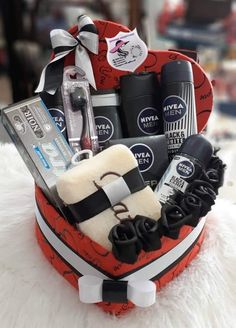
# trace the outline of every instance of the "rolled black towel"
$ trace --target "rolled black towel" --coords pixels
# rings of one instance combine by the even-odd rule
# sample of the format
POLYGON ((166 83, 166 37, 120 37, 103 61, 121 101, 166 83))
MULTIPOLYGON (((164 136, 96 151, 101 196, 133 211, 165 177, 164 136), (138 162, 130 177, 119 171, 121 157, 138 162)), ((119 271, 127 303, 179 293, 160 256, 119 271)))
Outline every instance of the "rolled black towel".
POLYGON ((213 188, 217 196, 218 192, 218 189, 223 185, 224 181, 224 172, 225 168, 222 167, 221 169, 215 169, 211 168, 206 170, 207 171, 203 171, 201 178, 202 179, 210 184, 213 188))
POLYGON ((217 156, 213 155, 208 166, 210 168, 212 168, 218 170, 223 170, 227 167, 226 166, 221 159, 217 156))
POLYGON ((194 194, 190 192, 185 192, 182 199, 180 203, 180 207, 182 208, 185 213, 189 214, 191 213, 194 218, 200 218, 202 210, 202 202, 201 198, 194 194))
POLYGON ((218 189, 223 185, 224 181, 224 177, 226 166, 223 162, 217 155, 217 152, 221 149, 219 148, 215 148, 214 153, 214 154, 211 159, 207 168, 203 175, 204 180, 212 184, 213 188, 217 195, 218 193, 218 189))
POLYGON ((161 238, 160 240, 161 234, 161 230, 160 232, 158 221, 155 220, 144 216, 138 215, 137 215, 134 220, 134 225, 137 235, 139 239, 142 243, 143 249, 147 252, 156 250, 161 248, 161 238))
POLYGON ((196 180, 191 183, 188 186, 186 190, 186 192, 189 192, 196 195, 197 196, 201 199, 203 203, 207 203, 203 205, 206 206, 208 205, 211 209, 211 206, 215 204, 216 195, 211 184, 205 181, 201 180, 196 180))
MULTIPOLYGON (((211 203, 206 201, 205 201, 195 194, 190 192, 186 192, 183 197, 182 201, 180 202, 180 206, 186 214, 190 214, 192 215, 192 219, 187 222, 186 224, 194 227, 199 223, 199 219, 207 214, 211 209, 211 203)), ((207 195, 206 198, 208 197, 207 195)))
POLYGON ((125 220, 120 223, 114 226, 111 230, 108 237, 112 245, 112 252, 116 259, 122 262, 132 264, 136 262, 139 254, 140 254, 142 248, 142 244, 138 237, 135 229, 132 220, 125 220))
POLYGON ((175 204, 169 204, 167 203, 162 206, 161 213, 161 218, 159 221, 162 225, 162 233, 166 236, 173 239, 178 239, 181 227, 186 224, 193 219, 191 214, 186 215, 186 214, 181 207, 175 204))

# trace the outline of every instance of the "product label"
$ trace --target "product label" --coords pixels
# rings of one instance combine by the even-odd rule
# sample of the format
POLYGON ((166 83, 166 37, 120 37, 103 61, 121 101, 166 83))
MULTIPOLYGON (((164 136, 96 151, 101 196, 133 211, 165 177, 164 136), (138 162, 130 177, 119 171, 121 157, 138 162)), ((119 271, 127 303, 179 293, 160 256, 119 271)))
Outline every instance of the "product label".
POLYGON ((157 185, 158 181, 157 183, 157 180, 146 180, 145 178, 145 183, 148 184, 154 191, 154 189, 157 185))
POLYGON ((44 168, 49 169, 50 169, 50 166, 44 155, 39 146, 33 146, 33 148, 35 152, 39 158, 44 167, 44 168))
POLYGON ((98 137, 99 142, 103 143, 111 139, 114 133, 114 127, 112 122, 107 117, 101 116, 96 116, 95 119, 96 129, 98 137))
POLYGON ((176 170, 179 175, 184 178, 188 178, 192 176, 194 174, 195 170, 194 165, 188 160, 182 160, 177 164, 176 169, 176 170))
POLYGON ((149 170, 152 166, 154 161, 154 156, 153 152, 150 147, 144 144, 140 143, 136 144, 134 144, 134 145, 130 147, 130 149, 134 155, 138 163, 140 172, 144 172, 149 170))
POLYGON ((52 170, 55 175, 55 176, 59 176, 64 172, 66 171, 67 167, 66 168, 66 163, 62 152, 55 141, 52 142, 44 143, 41 145, 41 156, 44 156, 44 158, 47 158, 47 162, 51 164, 50 165, 48 168, 51 166, 52 170))
POLYGON ((163 117, 166 122, 175 122, 181 119, 186 113, 187 107, 186 103, 181 97, 177 96, 170 96, 166 98, 163 103, 163 117))
POLYGON ((64 112, 61 110, 57 108, 50 108, 49 111, 53 119, 60 131, 62 134, 65 131, 66 127, 64 112))
POLYGON ((158 109, 157 109, 153 107, 146 107, 148 108, 144 108, 139 114, 137 120, 137 124, 140 130, 144 133, 148 135, 154 135, 158 133, 160 129, 160 124, 158 114, 159 114, 158 109))
POLYGON ((190 160, 183 156, 176 155, 169 166, 155 190, 157 197, 160 202, 165 203, 169 198, 172 195, 177 191, 184 193, 189 183, 184 179, 190 178, 195 173, 195 169, 194 165, 190 160))
POLYGON ((27 106, 25 106, 21 108, 21 112, 22 112, 32 131, 37 138, 40 139, 44 137, 44 133, 38 123, 36 119, 32 113, 29 107, 27 106))
POLYGON ((116 69, 124 71, 134 72, 145 60, 148 54, 148 50, 146 45, 140 38, 135 28, 133 31, 127 32, 120 32, 112 38, 106 38, 107 46, 108 47, 107 54, 107 60, 110 66, 116 69))
POLYGON ((26 130, 25 124, 21 117, 19 116, 21 115, 14 115, 13 120, 14 125, 16 130, 21 134, 25 134, 26 130))
POLYGON ((174 156, 187 137, 198 132, 197 129, 196 111, 194 94, 194 90, 192 84, 186 84, 183 89, 183 93, 182 97, 174 95, 169 96, 164 100, 163 105, 163 113, 164 129, 168 147, 168 152, 170 159, 174 156))

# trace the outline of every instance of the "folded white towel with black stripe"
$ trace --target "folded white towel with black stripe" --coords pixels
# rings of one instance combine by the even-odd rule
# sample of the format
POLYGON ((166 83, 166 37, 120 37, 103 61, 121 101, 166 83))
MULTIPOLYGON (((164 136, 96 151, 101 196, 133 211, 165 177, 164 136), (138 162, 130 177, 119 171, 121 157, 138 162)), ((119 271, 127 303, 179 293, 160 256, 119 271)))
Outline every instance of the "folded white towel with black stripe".
POLYGON ((57 184, 57 190, 60 197, 68 206, 71 211, 80 230, 92 239, 100 244, 107 249, 111 251, 111 244, 108 238, 111 228, 122 220, 127 218, 132 219, 138 214, 158 220, 160 216, 161 205, 156 199, 153 192, 150 187, 145 185, 138 168, 138 164, 131 151, 125 145, 115 145, 98 154, 92 158, 81 161, 79 165, 66 172, 59 177, 57 184))

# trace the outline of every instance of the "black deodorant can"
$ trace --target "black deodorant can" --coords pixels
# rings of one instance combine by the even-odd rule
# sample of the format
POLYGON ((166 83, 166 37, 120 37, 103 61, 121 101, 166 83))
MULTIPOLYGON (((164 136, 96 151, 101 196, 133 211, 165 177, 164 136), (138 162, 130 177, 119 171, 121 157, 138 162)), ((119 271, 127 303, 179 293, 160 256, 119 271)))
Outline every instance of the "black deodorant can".
POLYGON ((66 139, 67 139, 66 125, 65 120, 63 104, 63 102, 61 92, 59 87, 58 89, 54 95, 49 94, 45 92, 40 93, 40 96, 47 107, 54 121, 61 132, 66 139))
POLYGON ((163 101, 162 103, 164 126, 164 132, 167 139, 169 158, 172 159, 186 138, 193 134, 198 133, 197 128, 196 109, 192 67, 190 61, 176 60, 163 65, 161 72, 161 77, 162 97, 163 101))
POLYGON ((160 88, 156 72, 142 72, 140 73, 134 73, 122 76, 120 79, 121 101, 122 117, 122 126, 124 129, 125 137, 133 137, 153 135, 158 135, 163 133, 162 112, 160 102, 160 88))
POLYGON ((120 98, 117 92, 114 90, 108 89, 110 90, 100 90, 96 92, 93 92, 92 97, 92 102, 95 120, 96 128, 97 131, 100 150, 104 149, 104 144, 111 139, 117 139, 122 138, 122 132, 119 114, 120 98))
POLYGON ((210 161, 213 154, 213 148, 210 142, 200 134, 196 134, 191 136, 186 139, 176 155, 174 157, 160 181, 155 190, 156 195, 158 199, 161 203, 166 203, 171 195, 175 194, 177 192, 184 193, 189 183, 195 179, 199 179, 203 172, 203 171, 208 165, 210 161))

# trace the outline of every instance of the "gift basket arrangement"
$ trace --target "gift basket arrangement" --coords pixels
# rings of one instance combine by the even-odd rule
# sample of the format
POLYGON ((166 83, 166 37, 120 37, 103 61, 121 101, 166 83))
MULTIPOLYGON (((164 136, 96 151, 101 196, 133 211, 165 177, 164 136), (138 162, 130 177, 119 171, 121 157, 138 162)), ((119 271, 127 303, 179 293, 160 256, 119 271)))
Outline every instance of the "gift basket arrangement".
POLYGON ((42 251, 56 270, 78 290, 80 301, 86 303, 94 303, 110 314, 121 315, 136 306, 147 307, 155 303, 157 292, 182 271, 197 254, 203 241, 206 216, 215 202, 218 190, 222 186, 225 166, 212 145, 201 133, 211 113, 213 100, 212 85, 196 58, 189 57, 184 52, 149 50, 135 31, 109 21, 93 21, 83 14, 78 19, 78 24, 67 31, 57 29, 51 32, 53 54, 51 60, 43 70, 37 90, 38 95, 3 110, 3 123, 36 181, 35 191, 36 235, 42 251))

